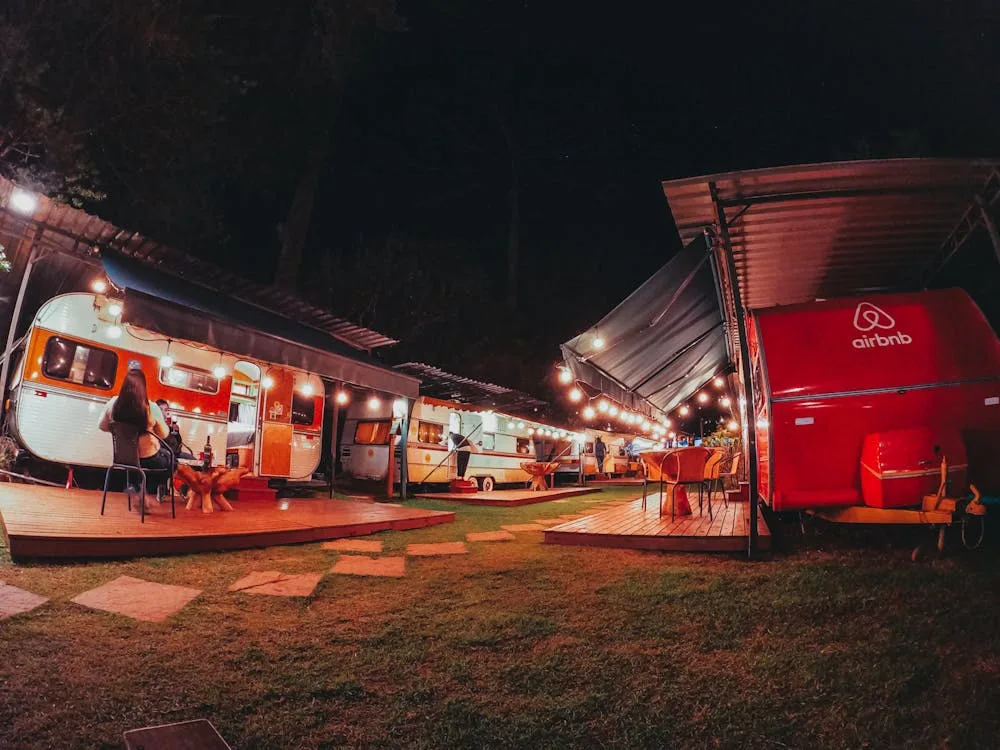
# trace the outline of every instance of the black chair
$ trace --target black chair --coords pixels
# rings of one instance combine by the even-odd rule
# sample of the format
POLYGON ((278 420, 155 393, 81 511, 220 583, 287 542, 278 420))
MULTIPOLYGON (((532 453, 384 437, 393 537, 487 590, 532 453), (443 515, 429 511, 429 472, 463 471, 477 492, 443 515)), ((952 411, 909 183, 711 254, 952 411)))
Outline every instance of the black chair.
POLYGON ((121 422, 111 422, 110 427, 113 443, 113 462, 106 472, 100 515, 104 514, 107 493, 111 475, 114 470, 124 471, 128 508, 131 512, 132 491, 129 484, 133 471, 138 474, 140 487, 139 496, 141 521, 144 523, 147 473, 167 474, 167 481, 170 487, 171 517, 176 518, 174 489, 172 480, 175 464, 173 453, 167 445, 155 434, 149 433, 134 425, 121 422), (150 434, 159 441, 160 445, 170 451, 171 461, 171 469, 144 469, 141 465, 139 455, 139 439, 144 434, 150 434))

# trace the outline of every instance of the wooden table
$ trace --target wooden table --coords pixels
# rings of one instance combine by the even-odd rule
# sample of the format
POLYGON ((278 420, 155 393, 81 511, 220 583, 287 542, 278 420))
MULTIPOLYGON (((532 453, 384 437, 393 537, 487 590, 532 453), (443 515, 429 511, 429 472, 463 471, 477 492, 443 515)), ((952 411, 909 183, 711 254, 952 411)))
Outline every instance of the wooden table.
POLYGON ((225 498, 223 493, 236 487, 241 479, 249 470, 243 467, 231 468, 224 466, 217 466, 208 471, 197 469, 189 463, 179 462, 175 476, 190 487, 190 495, 185 508, 191 511, 194 507, 196 496, 200 495, 202 499, 202 513, 213 513, 213 502, 218 505, 221 510, 232 511, 233 507, 225 498))
POLYGON ((544 491, 549 489, 546 479, 547 476, 554 473, 559 466, 559 462, 522 462, 520 465, 522 469, 532 477, 530 490, 535 491, 544 491))

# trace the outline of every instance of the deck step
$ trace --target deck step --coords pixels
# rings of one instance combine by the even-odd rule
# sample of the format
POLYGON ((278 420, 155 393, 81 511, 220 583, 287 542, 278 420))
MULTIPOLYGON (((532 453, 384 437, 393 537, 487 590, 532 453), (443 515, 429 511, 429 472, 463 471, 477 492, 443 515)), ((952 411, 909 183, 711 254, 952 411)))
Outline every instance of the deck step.
POLYGON ((232 499, 243 502, 275 502, 277 491, 269 487, 267 478, 257 477, 244 477, 232 493, 232 499))
POLYGON ((749 484, 745 482, 740 482, 738 489, 726 491, 727 501, 740 501, 747 502, 749 499, 749 484))

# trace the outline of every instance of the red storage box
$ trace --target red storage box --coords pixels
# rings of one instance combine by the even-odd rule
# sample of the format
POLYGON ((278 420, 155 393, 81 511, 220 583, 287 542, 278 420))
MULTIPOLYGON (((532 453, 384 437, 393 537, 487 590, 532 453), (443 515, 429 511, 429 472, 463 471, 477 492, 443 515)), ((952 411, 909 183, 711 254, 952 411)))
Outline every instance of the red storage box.
POLYGON ((864 439, 861 462, 861 479, 863 500, 866 505, 881 508, 895 508, 920 505, 923 496, 936 493, 940 484, 940 464, 943 455, 948 461, 949 493, 964 492, 967 486, 967 460, 965 448, 960 435, 952 430, 933 431, 927 428, 909 428, 868 434, 864 439))

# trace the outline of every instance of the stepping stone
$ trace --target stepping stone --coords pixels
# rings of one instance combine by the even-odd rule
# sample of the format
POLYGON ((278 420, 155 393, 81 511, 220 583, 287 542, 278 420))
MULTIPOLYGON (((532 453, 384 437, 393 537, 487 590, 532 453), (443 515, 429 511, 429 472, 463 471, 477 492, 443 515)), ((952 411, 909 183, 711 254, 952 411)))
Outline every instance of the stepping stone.
POLYGON ((544 530, 544 526, 537 523, 521 523, 517 524, 502 525, 501 529, 512 532, 540 531, 544 530))
POLYGON ((545 526, 555 525, 563 522, 565 520, 562 518, 539 518, 534 520, 534 524, 539 524, 545 526))
POLYGON ((353 555, 341 555, 331 569, 332 573, 349 575, 391 577, 403 577, 405 573, 405 556, 396 556, 375 558, 353 555))
POLYGON ((341 539, 339 540, 323 542, 321 546, 324 549, 345 552, 352 552, 378 554, 382 552, 383 545, 382 541, 351 539, 341 539))
POLYGON ((48 598, 38 595, 0 581, 0 620, 19 614, 30 611, 48 601, 48 598))
POLYGON ((70 600, 83 606, 124 615, 139 620, 150 622, 161 622, 177 612, 200 593, 199 589, 155 583, 127 576, 120 577, 101 586, 83 593, 70 600))
POLYGON ((486 542, 507 541, 514 540, 515 536, 511 533, 507 531, 491 531, 489 532, 471 532, 466 535, 467 541, 474 542, 486 542))
POLYGON ((429 556, 446 555, 467 554, 468 550, 464 542, 459 541, 457 542, 427 543, 415 543, 407 545, 407 555, 412 556, 429 556))
POLYGON ((311 595, 322 577, 322 573, 288 574, 277 571, 254 571, 230 586, 228 590, 232 592, 239 591, 250 594, 262 594, 278 596, 301 597, 306 597, 311 595))

